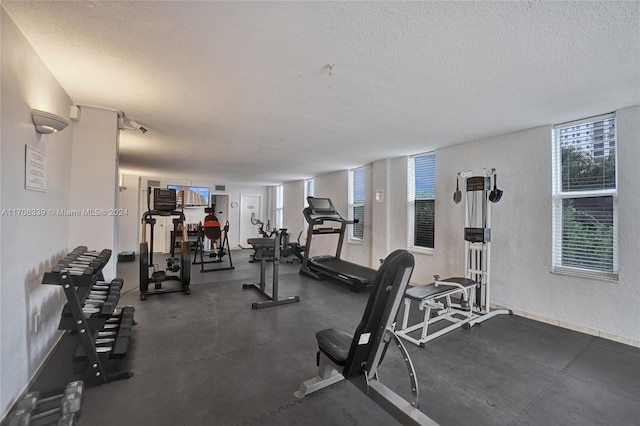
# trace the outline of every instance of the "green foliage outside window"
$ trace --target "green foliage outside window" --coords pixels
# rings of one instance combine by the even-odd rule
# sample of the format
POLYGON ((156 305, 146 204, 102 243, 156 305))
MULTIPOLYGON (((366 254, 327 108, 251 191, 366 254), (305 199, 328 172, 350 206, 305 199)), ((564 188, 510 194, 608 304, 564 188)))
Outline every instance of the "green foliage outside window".
MULTIPOLYGON (((613 272, 614 266, 614 209, 612 196, 601 196, 599 197, 587 197, 565 198, 562 203, 562 265, 567 266, 607 272, 613 272)), ((592 151, 569 146, 562 148, 562 192, 596 191, 616 188, 615 155, 615 148, 610 148, 608 156, 594 157, 592 151)))
POLYGON ((563 243, 562 260, 562 266, 574 267, 609 272, 613 272, 614 261, 613 244, 614 240, 613 211, 613 197, 598 197, 594 198, 587 198, 567 199, 563 200, 562 245, 563 243))
POLYGON ((431 199, 432 200, 415 200, 415 238, 414 245, 417 246, 429 248, 434 248, 434 234, 435 212, 435 200, 431 199))
POLYGON ((591 151, 578 148, 574 146, 562 147, 562 191, 566 192, 571 191, 597 190, 600 189, 613 189, 616 187, 615 166, 615 148, 611 148, 607 157, 594 157, 591 151))

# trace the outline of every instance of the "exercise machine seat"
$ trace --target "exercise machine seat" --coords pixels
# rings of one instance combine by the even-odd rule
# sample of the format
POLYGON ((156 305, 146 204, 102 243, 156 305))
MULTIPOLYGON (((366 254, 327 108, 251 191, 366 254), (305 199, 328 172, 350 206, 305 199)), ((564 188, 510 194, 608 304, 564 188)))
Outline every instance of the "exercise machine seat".
POLYGON ((441 284, 445 282, 453 282, 461 285, 466 288, 479 285, 477 282, 463 277, 452 277, 454 278, 449 278, 439 281, 440 285, 436 286, 434 282, 423 286, 416 286, 409 289, 405 292, 405 297, 420 303, 423 299, 432 299, 452 291, 458 290, 459 286, 441 284))
POLYGON ((335 363, 340 366, 344 366, 347 360, 353 338, 353 336, 341 331, 332 328, 323 330, 316 333, 316 337, 320 351, 335 363))

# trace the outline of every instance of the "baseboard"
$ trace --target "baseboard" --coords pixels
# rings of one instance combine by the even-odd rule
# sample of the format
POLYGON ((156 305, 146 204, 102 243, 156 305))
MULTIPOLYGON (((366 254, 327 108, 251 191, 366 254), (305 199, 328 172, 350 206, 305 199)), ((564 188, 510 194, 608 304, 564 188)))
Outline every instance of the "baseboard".
POLYGON ((507 309, 512 310, 513 314, 540 322, 579 332, 586 334, 595 336, 620 343, 640 348, 640 339, 633 339, 591 328, 579 326, 565 322, 551 319, 538 315, 498 305, 492 305, 492 309, 507 309))
POLYGON ((62 340, 65 335, 65 332, 61 332, 55 342, 50 349, 34 373, 15 399, 11 402, 7 411, 0 418, 0 424, 4 424, 7 419, 8 415, 12 412, 14 407, 16 403, 22 396, 28 392, 31 387, 35 384, 38 378, 47 364, 62 340))

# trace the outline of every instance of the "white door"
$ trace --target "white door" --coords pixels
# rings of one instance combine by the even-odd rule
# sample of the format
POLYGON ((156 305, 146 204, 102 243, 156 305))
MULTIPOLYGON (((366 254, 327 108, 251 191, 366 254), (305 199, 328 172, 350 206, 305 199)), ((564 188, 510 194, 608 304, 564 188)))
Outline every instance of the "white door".
POLYGON ((247 243, 247 239, 254 238, 258 236, 257 226, 251 224, 251 217, 254 213, 256 219, 261 219, 261 196, 255 195, 249 195, 241 194, 240 199, 240 222, 239 226, 240 230, 239 235, 240 235, 239 242, 239 246, 246 248, 251 246, 247 243))

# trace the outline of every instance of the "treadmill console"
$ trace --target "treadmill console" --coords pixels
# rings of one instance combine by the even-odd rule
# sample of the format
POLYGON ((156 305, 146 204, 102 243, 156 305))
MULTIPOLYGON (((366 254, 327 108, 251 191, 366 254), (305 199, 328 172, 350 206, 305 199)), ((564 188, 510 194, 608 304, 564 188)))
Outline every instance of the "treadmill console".
POLYGON ((323 198, 307 197, 308 203, 311 209, 311 214, 335 214, 336 210, 329 198, 323 198))

